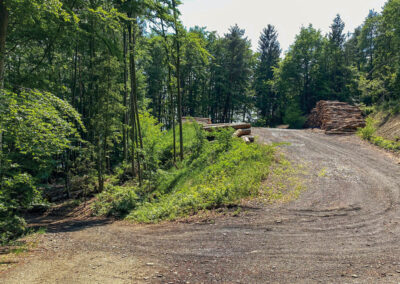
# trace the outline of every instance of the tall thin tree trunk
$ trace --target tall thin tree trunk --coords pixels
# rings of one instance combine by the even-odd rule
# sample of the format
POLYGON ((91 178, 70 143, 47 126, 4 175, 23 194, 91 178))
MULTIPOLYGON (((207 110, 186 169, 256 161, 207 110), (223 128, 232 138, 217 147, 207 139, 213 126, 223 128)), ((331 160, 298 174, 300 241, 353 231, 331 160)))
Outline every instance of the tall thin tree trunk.
POLYGON ((128 94, 128 87, 127 83, 128 79, 128 74, 127 53, 127 41, 126 28, 124 28, 123 35, 123 46, 124 68, 124 90, 123 103, 125 110, 123 116, 123 153, 124 161, 127 162, 128 160, 128 136, 127 132, 128 118, 127 104, 128 94))
POLYGON ((4 0, 0 0, 0 88, 1 90, 4 86, 5 64, 5 53, 6 49, 5 48, 7 32, 8 25, 9 15, 7 8, 6 8, 4 0))
MULTIPOLYGON (((7 32, 9 16, 8 11, 5 5, 4 0, 0 0, 0 90, 4 88, 5 63, 5 53, 6 49, 5 48, 7 32)), ((3 153, 3 134, 1 120, 0 121, 0 188, 1 186, 2 181, 3 153)), ((0 96, 4 95, 0 93, 0 96)))
POLYGON ((177 86, 178 100, 178 106, 177 104, 178 110, 178 120, 179 126, 180 148, 180 157, 181 161, 182 161, 184 157, 183 148, 183 136, 182 115, 182 100, 181 91, 180 70, 180 47, 179 34, 179 30, 177 22, 177 17, 178 19, 177 12, 176 1, 174 0, 171 2, 173 3, 174 21, 175 34, 177 58, 176 67, 177 86))
POLYGON ((170 63, 170 51, 168 47, 168 40, 166 34, 164 24, 164 22, 161 18, 162 37, 163 35, 164 41, 164 46, 167 58, 168 74, 168 82, 167 91, 169 95, 170 99, 170 120, 172 125, 173 133, 173 154, 174 164, 176 164, 176 139, 175 118, 175 112, 174 97, 172 89, 172 71, 170 63))
MULTIPOLYGON (((137 88, 136 76, 135 53, 135 46, 136 20, 134 20, 133 23, 129 23, 129 50, 130 66, 131 88, 131 94, 130 98, 131 102, 131 112, 132 134, 132 139, 135 139, 136 147, 143 148, 143 144, 141 132, 139 115, 138 111, 137 88)), ((141 158, 138 151, 137 154, 137 159, 138 171, 139 183, 141 186, 142 182, 141 163, 141 158)), ((134 161, 134 152, 132 158, 134 161)))
POLYGON ((72 87, 72 93, 71 104, 75 109, 77 106, 75 102, 76 102, 76 98, 77 80, 77 70, 78 52, 78 43, 76 43, 75 52, 73 60, 74 67, 72 87))

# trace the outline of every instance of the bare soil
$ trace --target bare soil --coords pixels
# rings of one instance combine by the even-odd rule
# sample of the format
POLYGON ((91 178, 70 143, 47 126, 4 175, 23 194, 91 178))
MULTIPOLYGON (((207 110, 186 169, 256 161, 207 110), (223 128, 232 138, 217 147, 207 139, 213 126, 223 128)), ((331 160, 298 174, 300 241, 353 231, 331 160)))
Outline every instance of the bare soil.
POLYGON ((292 144, 282 147, 288 158, 297 163, 306 163, 309 169, 307 188, 298 199, 291 202, 268 205, 255 202, 237 217, 218 217, 184 223, 166 223, 158 225, 144 226, 111 221, 106 219, 78 218, 38 217, 34 222, 48 225, 48 230, 36 252, 27 257, 23 263, 0 275, 0 282, 5 283, 400 283, 400 166, 396 158, 365 143, 355 136, 327 136, 318 132, 271 129, 254 129, 261 142, 288 142, 292 144))

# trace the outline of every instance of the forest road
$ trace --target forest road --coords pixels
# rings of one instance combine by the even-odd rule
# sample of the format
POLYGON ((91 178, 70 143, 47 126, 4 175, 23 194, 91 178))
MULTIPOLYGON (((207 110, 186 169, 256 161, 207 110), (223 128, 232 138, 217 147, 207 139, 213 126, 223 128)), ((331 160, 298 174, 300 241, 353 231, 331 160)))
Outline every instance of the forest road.
POLYGON ((310 131, 300 131, 265 129, 254 129, 261 142, 288 142, 292 144, 281 147, 289 159, 308 166, 307 187, 297 200, 285 204, 263 205, 250 207, 238 217, 227 217, 217 218, 212 222, 182 223, 170 223, 148 226, 140 226, 117 222, 109 223, 105 220, 73 221, 50 227, 36 253, 21 264, 0 276, 0 283, 400 283, 400 166, 394 158, 353 136, 328 136, 310 131))

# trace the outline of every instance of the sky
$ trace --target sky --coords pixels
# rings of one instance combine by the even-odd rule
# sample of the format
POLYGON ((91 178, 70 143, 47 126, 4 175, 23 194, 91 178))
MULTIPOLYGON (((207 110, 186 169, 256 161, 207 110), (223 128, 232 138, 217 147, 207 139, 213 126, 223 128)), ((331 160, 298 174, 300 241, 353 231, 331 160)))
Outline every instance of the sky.
POLYGON ((270 24, 274 25, 277 29, 282 50, 286 51, 290 45, 294 42, 295 35, 299 33, 301 26, 307 26, 311 23, 316 28, 321 30, 324 34, 328 33, 333 20, 338 12, 346 24, 345 32, 353 32, 356 27, 362 24, 371 9, 380 12, 386 0, 183 0, 183 4, 180 8, 182 15, 183 24, 187 27, 199 26, 204 27, 211 31, 217 31, 222 36, 227 33, 230 26, 237 24, 241 28, 246 30, 246 36, 252 41, 252 50, 257 50, 258 40, 261 32, 263 28, 270 24))

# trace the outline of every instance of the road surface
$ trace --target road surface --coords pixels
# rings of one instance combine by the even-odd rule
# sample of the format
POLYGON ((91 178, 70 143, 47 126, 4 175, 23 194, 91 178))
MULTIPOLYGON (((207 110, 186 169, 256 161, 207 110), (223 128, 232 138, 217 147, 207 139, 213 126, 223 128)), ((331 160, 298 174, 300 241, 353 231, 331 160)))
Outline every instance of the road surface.
POLYGON ((37 251, 23 263, 0 276, 0 282, 5 283, 400 283, 400 166, 396 160, 383 152, 353 136, 328 136, 310 131, 272 130, 274 129, 254 129, 260 143, 287 142, 292 144, 281 147, 289 160, 308 166, 307 187, 297 200, 282 204, 253 206, 248 208, 238 217, 219 217, 207 222, 171 223, 148 226, 141 226, 105 220, 66 221, 52 224, 37 251))

